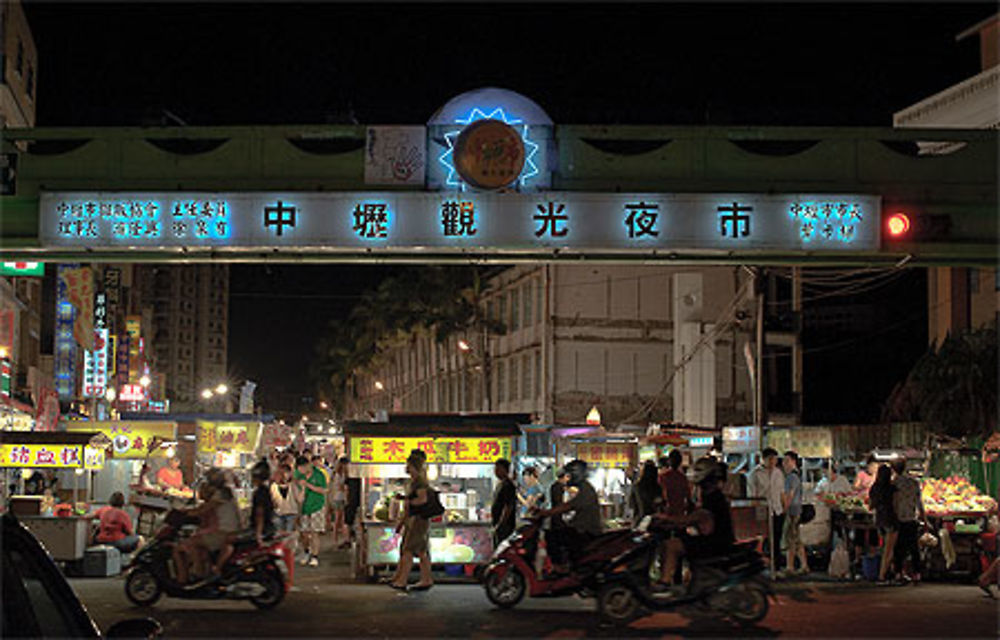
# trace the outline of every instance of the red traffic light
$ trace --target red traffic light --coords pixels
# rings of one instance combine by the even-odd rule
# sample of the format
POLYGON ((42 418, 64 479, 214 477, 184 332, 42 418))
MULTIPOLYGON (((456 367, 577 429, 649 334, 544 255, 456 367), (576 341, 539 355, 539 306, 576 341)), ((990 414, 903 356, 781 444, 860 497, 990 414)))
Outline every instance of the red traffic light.
POLYGON ((888 218, 886 224, 889 235, 893 237, 900 237, 907 233, 910 229, 911 225, 909 217, 904 213, 895 213, 888 218))

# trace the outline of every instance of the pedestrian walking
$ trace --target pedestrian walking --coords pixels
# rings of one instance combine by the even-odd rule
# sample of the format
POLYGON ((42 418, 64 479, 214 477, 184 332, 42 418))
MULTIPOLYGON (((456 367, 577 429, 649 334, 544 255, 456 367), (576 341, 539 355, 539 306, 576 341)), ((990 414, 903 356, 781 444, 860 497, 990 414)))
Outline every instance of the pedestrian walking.
POLYGON ((685 515, 691 508, 691 488, 686 476, 681 469, 682 459, 681 452, 677 449, 672 449, 666 458, 660 458, 661 471, 658 477, 658 481, 662 492, 663 511, 668 515, 675 516, 685 515))
POLYGON ((278 530, 284 532, 291 532, 295 531, 296 520, 300 512, 300 506, 297 502, 293 484, 293 470, 288 464, 281 464, 270 486, 271 495, 278 524, 278 530))
POLYGON ((325 475, 319 468, 314 466, 311 459, 301 455, 296 461, 295 479, 298 490, 297 494, 301 507, 299 519, 299 527, 302 538, 304 555, 300 564, 315 567, 319 565, 320 537, 325 528, 325 506, 327 487, 325 475))
POLYGON ((889 568, 894 558, 894 551, 898 535, 899 524, 894 509, 894 495, 896 490, 893 484, 893 472, 887 464, 879 465, 874 483, 869 491, 869 503, 875 514, 875 523, 883 542, 878 578, 879 583, 885 583, 889 568))
POLYGON ((434 585, 431 573, 431 560, 429 552, 429 518, 423 515, 422 508, 428 503, 430 487, 426 473, 425 458, 411 454, 406 461, 406 471, 410 478, 403 517, 397 526, 397 532, 403 531, 403 537, 400 546, 400 559, 395 573, 389 584, 395 589, 428 590, 434 585), (417 583, 408 587, 407 583, 414 557, 418 557, 420 562, 420 577, 417 583))
POLYGON ((347 543, 349 535, 345 528, 345 512, 347 493, 347 488, 346 484, 348 461, 347 457, 342 457, 337 462, 330 478, 329 501, 329 507, 332 513, 333 544, 335 548, 339 548, 343 545, 340 540, 342 536, 347 543))
POLYGON ((808 573, 808 564, 804 546, 800 537, 800 520, 802 512, 802 484, 799 466, 799 455, 793 451, 787 451, 784 456, 783 463, 785 474, 785 484, 782 498, 785 515, 782 538, 782 547, 786 553, 786 575, 802 575, 808 573), (794 564, 796 557, 800 562, 800 568, 796 570, 794 564))
POLYGON ((898 535, 894 552, 895 565, 905 581, 919 582, 922 568, 919 547, 920 522, 925 518, 919 483, 906 472, 906 459, 901 457, 893 460, 891 464, 895 475, 893 482, 895 490, 893 497, 893 507, 898 526, 898 535), (910 558, 910 573, 904 572, 904 560, 908 554, 910 558))
POLYGON ((494 463, 494 473, 499 482, 495 491, 491 508, 491 517, 494 535, 494 548, 514 532, 516 521, 517 495, 516 488, 510 477, 510 461, 501 457, 494 463))

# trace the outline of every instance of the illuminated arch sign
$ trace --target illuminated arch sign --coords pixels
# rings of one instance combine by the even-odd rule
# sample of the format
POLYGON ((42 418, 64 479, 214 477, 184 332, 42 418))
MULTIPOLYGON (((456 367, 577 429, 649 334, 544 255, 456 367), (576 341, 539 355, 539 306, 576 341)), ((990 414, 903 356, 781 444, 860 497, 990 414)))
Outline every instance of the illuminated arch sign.
POLYGON ((880 239, 880 197, 860 194, 795 194, 769 195, 746 193, 706 194, 541 192, 537 193, 405 192, 266 193, 153 193, 51 192, 40 197, 40 241, 47 248, 110 249, 148 248, 205 249, 315 249, 335 251, 449 252, 504 253, 551 251, 600 251, 648 253, 662 251, 789 251, 830 252, 878 250, 880 239))

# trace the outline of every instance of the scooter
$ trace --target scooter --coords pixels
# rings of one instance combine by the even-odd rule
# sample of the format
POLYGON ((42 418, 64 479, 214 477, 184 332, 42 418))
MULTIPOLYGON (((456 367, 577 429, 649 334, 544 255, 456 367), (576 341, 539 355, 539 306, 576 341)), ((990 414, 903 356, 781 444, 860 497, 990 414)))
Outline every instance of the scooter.
POLYGON ((761 575, 765 567, 763 559, 755 548, 756 541, 738 542, 728 555, 703 559, 689 559, 691 580, 682 593, 659 593, 655 591, 648 571, 658 554, 662 544, 672 527, 654 524, 646 520, 637 529, 641 542, 611 561, 606 570, 596 577, 598 611, 606 619, 614 623, 625 624, 643 615, 660 611, 669 611, 688 606, 693 606, 724 616, 741 625, 755 624, 766 617, 773 592, 770 582, 761 575))
POLYGON ((260 547, 252 533, 245 533, 233 543, 234 551, 219 575, 194 585, 186 585, 177 582, 171 570, 173 551, 181 539, 187 516, 181 511, 172 510, 167 514, 165 522, 157 532, 153 540, 140 549, 126 569, 125 593, 129 600, 138 606, 151 606, 164 594, 173 597, 189 599, 246 599, 260 609, 271 609, 279 604, 290 586, 293 573, 294 559, 284 543, 284 536, 270 538, 260 547))
POLYGON ((542 519, 533 518, 505 540, 500 543, 481 576, 487 597, 492 603, 501 608, 515 607, 527 594, 531 597, 554 597, 578 594, 591 597, 596 593, 596 577, 610 561, 636 545, 636 532, 631 529, 614 530, 592 540, 582 551, 568 574, 552 574, 549 558, 539 556, 542 551, 542 519))

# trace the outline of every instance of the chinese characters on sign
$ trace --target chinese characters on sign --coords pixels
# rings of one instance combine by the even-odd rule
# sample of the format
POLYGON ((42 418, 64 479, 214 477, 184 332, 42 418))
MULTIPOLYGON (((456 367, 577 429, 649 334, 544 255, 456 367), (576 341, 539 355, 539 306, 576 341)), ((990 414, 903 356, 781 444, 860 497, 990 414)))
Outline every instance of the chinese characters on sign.
MULTIPOLYGON (((137 422, 121 421, 69 421, 67 425, 67 432, 89 432, 98 431, 107 436, 112 442, 111 450, 115 458, 141 459, 146 456, 149 445, 155 438, 159 438, 161 442, 172 442, 175 438, 176 422, 166 422, 142 421, 137 422)), ((153 455, 163 455, 162 449, 157 449, 153 455)))
POLYGON ((613 468, 625 467, 633 463, 637 457, 637 445, 628 443, 578 443, 577 448, 577 457, 595 466, 613 468))
MULTIPOLYGON (((77 193, 43 193, 40 198, 40 238, 43 246, 84 249, 149 247, 184 248, 308 248, 417 252, 430 250, 465 251, 473 247, 488 252, 554 250, 552 243, 559 242, 562 250, 604 250, 645 252, 663 250, 722 250, 835 251, 880 250, 880 197, 861 194, 730 194, 548 192, 534 193, 389 191, 385 192, 77 193)), ((115 305, 108 291, 108 307, 115 305)))
POLYGON ((441 204, 441 222, 443 235, 451 237, 466 236, 476 236, 475 219, 475 207, 472 201, 457 201, 451 200, 441 204))
POLYGON ((859 202, 833 201, 796 201, 791 204, 788 213, 797 224, 799 236, 803 242, 809 242, 817 238, 829 240, 836 239, 846 243, 852 242, 857 234, 857 229, 863 218, 862 207, 859 202))
POLYGON ((373 464, 403 464, 413 449, 420 450, 427 454, 427 463, 454 464, 486 464, 491 463, 502 457, 509 458, 511 454, 511 438, 411 437, 350 437, 350 459, 352 463, 373 464))
POLYGON ((34 445, 0 444, 0 468, 38 468, 42 467, 55 468, 78 468, 84 465, 83 445, 34 445))

